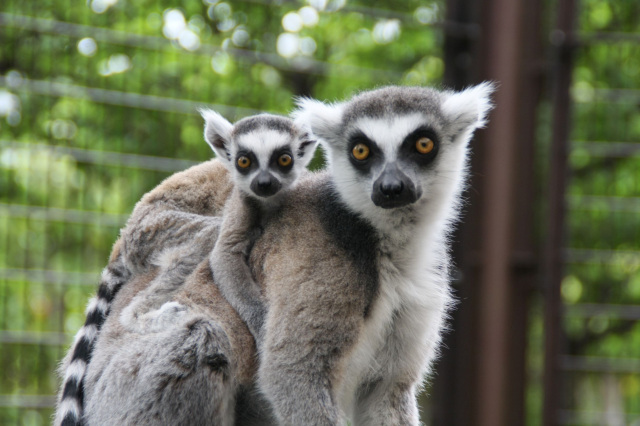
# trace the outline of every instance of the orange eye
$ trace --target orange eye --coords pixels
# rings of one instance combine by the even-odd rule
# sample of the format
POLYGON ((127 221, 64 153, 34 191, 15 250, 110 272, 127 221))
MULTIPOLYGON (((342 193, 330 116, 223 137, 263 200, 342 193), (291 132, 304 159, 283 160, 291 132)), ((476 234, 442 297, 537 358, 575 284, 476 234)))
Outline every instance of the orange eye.
POLYGON ((362 143, 357 143, 352 150, 352 154, 355 159, 360 161, 364 160, 369 157, 370 151, 370 150, 368 146, 362 143))
POLYGON ((417 140, 416 145, 416 149, 419 153, 423 154, 427 154, 431 152, 432 151, 434 147, 434 143, 430 138, 426 137, 422 137, 417 140))
POLYGON ((287 167, 292 164, 292 157, 288 154, 282 154, 278 159, 278 164, 283 167, 287 167))
POLYGON ((244 169, 249 167, 251 165, 251 161, 248 157, 244 156, 242 156, 237 159, 237 164, 239 167, 244 169))

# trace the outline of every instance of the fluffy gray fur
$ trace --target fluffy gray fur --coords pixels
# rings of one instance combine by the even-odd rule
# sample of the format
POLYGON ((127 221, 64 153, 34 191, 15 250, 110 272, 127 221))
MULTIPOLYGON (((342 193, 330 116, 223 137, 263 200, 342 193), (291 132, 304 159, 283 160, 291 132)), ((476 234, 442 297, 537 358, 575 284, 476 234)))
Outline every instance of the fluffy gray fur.
MULTIPOLYGON (((314 134, 322 139, 327 153, 329 172, 305 175, 280 201, 279 213, 266 222, 251 251, 249 262, 255 280, 262 288, 268 309, 257 380, 259 395, 255 393, 255 346, 241 318, 219 293, 207 262, 202 262, 167 304, 156 311, 160 326, 134 336, 110 316, 99 338, 94 361, 88 367, 86 392, 89 423, 154 424, 185 424, 184 410, 170 410, 164 407, 190 403, 189 424, 229 424, 230 418, 215 415, 219 407, 235 406, 236 413, 247 412, 250 406, 263 407, 267 420, 270 405, 278 425, 344 425, 348 418, 354 425, 419 425, 416 392, 437 354, 441 333, 450 303, 447 236, 457 215, 466 173, 467 146, 474 130, 484 124, 492 86, 485 84, 459 92, 440 92, 432 89, 391 87, 363 93, 344 103, 332 105, 302 99, 297 119, 310 126, 314 134), (437 148, 424 156, 413 151, 422 137, 428 137, 437 148), (354 147, 360 142, 368 146, 371 154, 365 162, 353 158, 354 147), (204 324, 197 340, 190 339, 192 324, 204 324), (212 357, 216 360, 213 371, 205 362, 212 357), (260 394, 271 403, 264 406, 260 394), (125 396, 131 391, 138 401, 125 396), (106 397, 114 404, 100 403, 106 397), (206 401, 193 396, 208 395, 206 401)), ((139 283, 118 294, 114 309, 124 309, 153 277, 136 277, 139 283)), ((236 424, 258 424, 255 418, 248 420, 236 420, 236 424)))
MULTIPOLYGON (((173 424, 182 425, 275 425, 268 403, 255 391, 256 353, 254 340, 246 325, 213 283, 209 259, 205 259, 186 278, 183 285, 171 295, 172 301, 165 303, 157 309, 146 311, 131 324, 129 316, 122 314, 132 306, 143 306, 146 298, 153 298, 152 290, 159 291, 155 283, 166 282, 160 275, 167 270, 157 269, 133 277, 118 295, 97 342, 86 376, 84 419, 88 425, 112 424, 135 425, 173 424)), ((195 168, 187 171, 208 174, 208 178, 231 190, 230 180, 226 179, 227 170, 218 160, 216 169, 195 168)), ((191 179, 180 179, 181 190, 192 194, 198 192, 203 199, 209 197, 201 182, 191 179)))
POLYGON ((90 301, 86 312, 87 320, 78 333, 59 370, 62 382, 58 396, 54 425, 82 425, 84 381, 85 371, 93 352, 93 348, 103 322, 110 312, 113 299, 130 278, 161 268, 166 272, 161 274, 144 301, 145 306, 133 307, 126 313, 132 317, 137 317, 142 309, 148 310, 164 301, 194 268, 211 250, 216 239, 221 220, 222 209, 231 189, 226 171, 218 162, 208 162, 183 172, 175 174, 142 198, 135 208, 115 245, 108 265, 103 272, 98 295, 90 301), (198 186, 198 197, 194 197, 193 189, 198 186), (208 197, 201 197, 201 191, 208 191, 208 197))

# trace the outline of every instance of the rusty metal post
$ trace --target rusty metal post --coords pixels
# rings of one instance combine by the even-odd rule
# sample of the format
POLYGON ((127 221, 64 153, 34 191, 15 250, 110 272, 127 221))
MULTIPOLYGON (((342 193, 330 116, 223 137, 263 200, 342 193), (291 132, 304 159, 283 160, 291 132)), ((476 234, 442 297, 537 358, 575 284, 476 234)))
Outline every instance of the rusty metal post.
POLYGON ((570 112, 570 88, 574 46, 573 34, 575 15, 575 0, 560 0, 558 7, 558 20, 556 28, 551 35, 551 41, 555 48, 553 71, 553 94, 552 98, 553 122, 550 156, 550 171, 548 195, 548 224, 544 258, 545 280, 544 286, 545 310, 544 324, 545 336, 543 422, 545 426, 557 425, 561 398, 561 371, 559 367, 559 356, 561 352, 562 326, 561 318, 562 308, 560 290, 563 268, 565 193, 567 178, 567 160, 570 112))
POLYGON ((477 395, 483 398, 482 402, 477 404, 477 426, 507 426, 509 369, 510 360, 509 339, 511 326, 510 309, 513 292, 511 277, 515 190, 515 161, 519 136, 520 78, 521 71, 520 50, 522 46, 523 2, 510 0, 495 0, 487 2, 486 21, 485 53, 486 57, 485 70, 487 77, 499 82, 500 88, 495 96, 496 108, 491 117, 490 125, 483 137, 485 155, 483 168, 486 174, 482 216, 483 238, 480 255, 482 266, 478 285, 480 286, 478 315, 479 331, 477 395))
POLYGON ((487 129, 479 133, 473 144, 471 191, 467 194, 470 201, 458 238, 460 242, 454 251, 463 276, 457 292, 462 301, 454 317, 454 335, 448 336, 446 343, 452 349, 443 355, 444 378, 454 382, 439 385, 447 390, 446 397, 442 398, 443 407, 436 407, 436 424, 456 425, 517 426, 524 424, 524 405, 526 340, 529 300, 537 275, 537 245, 535 237, 534 212, 536 187, 534 179, 536 112, 542 85, 541 43, 540 39, 541 1, 486 0, 480 3, 469 0, 448 0, 448 19, 460 23, 477 25, 479 37, 465 40, 458 35, 449 35, 445 42, 446 73, 445 84, 458 88, 487 79, 499 82, 499 88, 495 98, 496 106, 487 129))

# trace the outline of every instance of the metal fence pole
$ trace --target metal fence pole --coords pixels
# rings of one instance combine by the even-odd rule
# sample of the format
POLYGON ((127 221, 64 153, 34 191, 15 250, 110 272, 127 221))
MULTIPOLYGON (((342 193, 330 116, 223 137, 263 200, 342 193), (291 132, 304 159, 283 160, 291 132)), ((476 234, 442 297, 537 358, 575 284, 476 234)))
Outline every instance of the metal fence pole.
POLYGON ((449 380, 455 380, 454 384, 447 384, 446 406, 437 413, 437 424, 504 426, 524 424, 525 355, 529 297, 537 275, 537 253, 533 214, 535 202, 534 164, 535 116, 540 94, 541 81, 540 38, 541 2, 486 0, 480 6, 476 1, 450 0, 447 5, 450 19, 460 19, 459 23, 477 25, 477 37, 461 40, 459 34, 449 35, 445 43, 446 83, 458 88, 485 79, 496 80, 500 86, 495 98, 497 108, 491 115, 488 129, 480 132, 472 144, 472 178, 468 197, 470 201, 458 237, 460 241, 455 251, 462 272, 458 295, 461 302, 453 324, 455 335, 448 336, 447 343, 452 350, 443 354, 449 380))
POLYGON ((570 112, 570 98, 569 91, 571 82, 572 62, 574 44, 573 33, 575 14, 575 0, 561 0, 558 5, 557 28, 551 33, 551 41, 555 48, 552 76, 553 90, 552 100, 553 122, 550 155, 550 171, 548 193, 548 223, 544 257, 545 282, 544 291, 545 304, 544 325, 545 335, 543 421, 544 426, 558 425, 558 412, 562 395, 561 388, 562 384, 559 366, 559 356, 561 349, 562 327, 561 317, 562 309, 560 290, 564 261, 563 257, 564 237, 565 193, 567 178, 567 160, 570 112))

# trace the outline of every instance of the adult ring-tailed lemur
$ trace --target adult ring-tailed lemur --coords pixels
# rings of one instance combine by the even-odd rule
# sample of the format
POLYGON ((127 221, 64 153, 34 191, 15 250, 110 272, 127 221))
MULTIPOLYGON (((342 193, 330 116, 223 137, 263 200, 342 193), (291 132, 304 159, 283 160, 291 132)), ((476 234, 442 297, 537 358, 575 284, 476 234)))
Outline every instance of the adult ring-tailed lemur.
MULTIPOLYGON (((155 420, 174 424, 260 424, 242 417, 259 401, 269 421, 289 425, 343 425, 349 420, 356 425, 396 424, 417 425, 419 421, 415 393, 437 353, 440 335, 450 303, 447 236, 457 215, 466 173, 467 146, 474 130, 484 124, 492 88, 488 83, 456 93, 415 87, 389 87, 362 93, 345 102, 332 105, 302 99, 296 119, 309 125, 325 146, 328 171, 308 174, 280 200, 279 213, 264 223, 248 258, 253 277, 260 286, 267 313, 257 375, 252 377, 255 359, 247 351, 248 332, 240 317, 215 286, 215 257, 201 263, 172 298, 171 309, 158 309, 166 328, 138 335, 125 331, 114 314, 107 319, 87 371, 86 396, 88 424, 114 423, 149 424, 155 420), (214 416, 225 410, 227 417, 214 416)), ((122 311, 135 297, 136 291, 152 278, 140 275, 115 298, 113 312, 122 311)))

